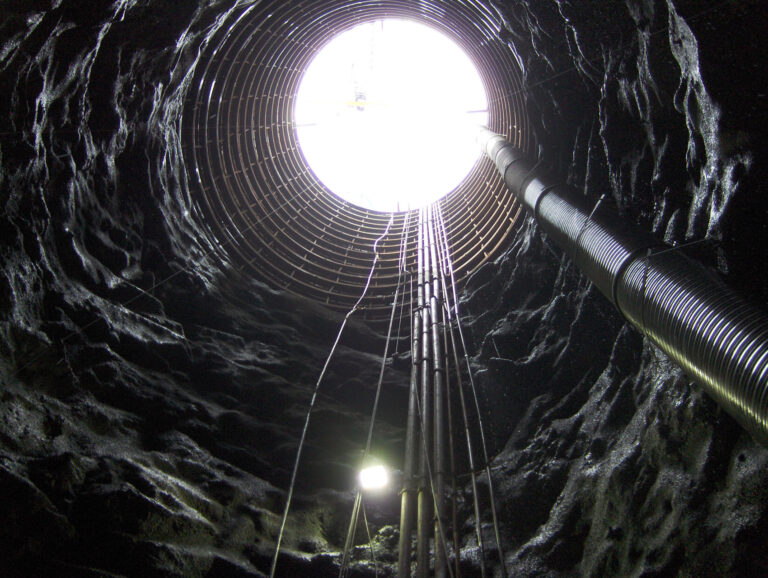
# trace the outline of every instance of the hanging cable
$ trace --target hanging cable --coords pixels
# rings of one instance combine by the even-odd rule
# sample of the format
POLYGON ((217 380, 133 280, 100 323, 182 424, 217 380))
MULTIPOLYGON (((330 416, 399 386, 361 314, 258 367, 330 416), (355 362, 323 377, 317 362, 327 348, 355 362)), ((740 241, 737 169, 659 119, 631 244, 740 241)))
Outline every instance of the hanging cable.
POLYGON ((401 298, 399 318, 395 344, 395 352, 393 353, 393 357, 397 356, 399 352, 399 347, 402 336, 401 330, 402 326, 402 322, 405 302, 405 296, 406 292, 403 290, 401 298))
POLYGON ((344 330, 349 319, 358 309, 368 290, 377 264, 379 259, 378 244, 388 233, 393 222, 394 215, 392 215, 382 235, 376 239, 373 245, 374 258, 363 290, 357 301, 345 316, 342 322, 334 342, 322 368, 315 385, 302 431, 290 481, 288 493, 276 544, 270 571, 270 578, 274 578, 280 549, 295 486, 296 477, 312 412, 318 395, 319 389, 331 360, 335 352, 344 330))
POLYGON ((432 356, 429 305, 432 285, 428 282, 429 258, 426 235, 426 208, 421 208, 419 216, 419 269, 419 313, 422 319, 421 326, 421 393, 419 410, 422 442, 424 450, 420 457, 419 474, 420 482, 417 500, 418 504, 417 513, 418 538, 417 545, 417 578, 425 578, 429 572, 429 545, 430 537, 433 532, 432 522, 433 514, 431 510, 433 502, 428 495, 432 488, 431 475, 427 476, 430 470, 429 453, 432 447, 432 413, 426 410, 432 407, 432 356))
POLYGON ((446 318, 445 307, 441 310, 443 341, 445 345, 444 356, 444 365, 446 369, 446 400, 448 427, 449 459, 451 478, 451 486, 450 490, 451 500, 451 513, 455 571, 457 578, 461 577, 460 562, 460 546, 458 528, 458 518, 456 494, 457 494, 456 475, 456 466, 454 440, 453 412, 451 408, 451 393, 450 372, 448 369, 450 362, 448 348, 447 316, 446 318))
POLYGON ((486 577, 486 559, 485 544, 482 531, 482 521, 480 511, 480 507, 479 490, 477 480, 477 470, 474 455, 474 448, 471 439, 467 407, 463 389, 464 385, 461 376, 460 361, 453 328, 451 327, 450 335, 452 352, 454 359, 454 363, 457 369, 457 390, 459 394, 460 405, 462 414, 466 444, 467 448, 472 491, 476 538, 480 552, 481 574, 482 578, 486 577))
POLYGON ((507 576, 502 544, 500 538, 499 527, 495 503, 495 495, 493 481, 491 473, 483 422, 477 394, 477 389, 475 385, 461 323, 459 311, 454 272, 450 256, 450 248, 447 244, 447 236, 444 222, 442 222, 441 230, 445 244, 448 268, 450 274, 456 323, 468 373, 468 377, 477 415, 479 431, 486 473, 488 480, 489 496, 494 533, 501 566, 502 578, 507 576))
MULTIPOLYGON (((444 282, 443 286, 444 296, 444 310, 447 314, 450 327, 451 347, 453 355, 457 378, 457 388, 463 420, 465 437, 467 448, 472 490, 476 537, 480 554, 480 563, 481 577, 486 578, 486 558, 484 541, 482 531, 479 495, 473 445, 470 432, 467 407, 464 394, 464 388, 461 375, 459 356, 453 326, 450 322, 452 315, 446 284, 444 282)), ((449 255, 445 247, 446 257, 445 262, 449 261, 449 255)))
MULTIPOLYGON (((451 476, 451 512, 455 570, 457 578, 461 577, 460 560, 460 549, 458 525, 457 498, 457 486, 453 415, 451 399, 450 362, 448 330, 450 317, 448 308, 446 304, 447 290, 445 284, 445 274, 447 270, 445 250, 442 241, 442 235, 438 235, 437 251, 440 264, 439 268, 440 280, 443 298, 441 310, 442 336, 444 347, 444 356, 446 399, 447 418, 448 424, 449 464, 451 476)), ((457 362, 455 370, 458 377, 460 371, 460 367, 457 362)), ((443 215, 438 211, 438 219, 443 215)), ((458 385, 462 385, 459 378, 458 385)))
MULTIPOLYGON (((407 212, 404 221, 404 225, 405 239, 401 245, 399 260, 400 273, 407 273, 406 265, 407 261, 407 253, 410 218, 411 213, 407 212)), ((399 352, 399 348, 401 337, 401 331, 406 292, 404 290, 402 293, 396 341, 395 344, 395 351, 393 356, 396 356, 399 352)))
MULTIPOLYGON (((436 244, 437 240, 435 206, 428 207, 427 236, 430 258, 429 277, 432 287, 430 298, 430 311, 433 365, 434 441, 435 469, 436 476, 434 490, 436 498, 436 507, 435 514, 437 521, 435 533, 442 532, 445 515, 445 477, 446 471, 445 448, 446 444, 445 413, 445 370, 443 348, 443 343, 440 338, 439 311, 441 304, 441 295, 436 244)), ((443 578, 446 572, 447 550, 445 546, 445 535, 442 540, 435 540, 435 578, 443 578)))
MULTIPOLYGON (((434 424, 432 419, 434 409, 432 399, 434 352, 431 341, 434 328, 430 321, 430 315, 432 299, 431 264, 432 259, 429 244, 427 209, 421 209, 419 217, 418 264, 418 278, 419 282, 418 303, 421 316, 421 361, 422 399, 415 395, 415 402, 421 435, 422 450, 420 464, 420 486, 418 496, 418 541, 416 574, 418 578, 426 577, 429 572, 429 549, 430 537, 434 532, 437 552, 441 546, 444 552, 448 552, 444 522, 440 514, 439 497, 436 491, 435 473, 430 462, 434 424), (436 515, 433 521, 433 511, 436 515)), ((453 577, 453 568, 447 564, 448 573, 453 577)))
POLYGON ((506 578, 507 574, 502 544, 500 538, 499 524, 497 516, 494 486, 492 478, 485 434, 485 428, 483 422, 478 399, 477 390, 470 364, 467 347, 462 328, 458 305, 458 301, 453 266, 450 257, 450 250, 447 243, 447 233, 443 222, 442 231, 448 257, 447 262, 451 280, 451 286, 453 291, 455 315, 456 322, 467 370, 471 390, 477 416, 482 450, 486 473, 488 479, 489 495, 493 528, 502 571, 502 578, 506 578))
MULTIPOLYGON (((398 274, 395 295, 393 299, 386 341, 380 367, 375 398, 370 421, 363 460, 364 461, 368 458, 371 447, 375 421, 377 414, 384 374, 388 357, 389 345, 391 340, 395 314, 403 277, 403 269, 400 268, 398 274)), ((407 240, 408 232, 404 225, 404 230, 401 234, 401 245, 404 249, 407 245, 407 240)))
MULTIPOLYGON (((403 277, 403 269, 399 268, 395 294, 392 302, 392 306, 384 350, 381 361, 374 402, 371 415, 367 437, 360 468, 364 467, 369 457, 381 393, 389 348, 392 337, 392 332, 397 305, 403 277)), ((347 538, 340 567, 339 578, 343 578, 347 570, 351 545, 354 539, 359 515, 359 505, 353 512, 348 529, 347 538)), ((403 231, 401 231, 401 251, 404 251, 407 244, 408 231, 406 227, 408 220, 404 220, 403 231)), ((359 489, 356 503, 360 500, 361 492, 359 489)))

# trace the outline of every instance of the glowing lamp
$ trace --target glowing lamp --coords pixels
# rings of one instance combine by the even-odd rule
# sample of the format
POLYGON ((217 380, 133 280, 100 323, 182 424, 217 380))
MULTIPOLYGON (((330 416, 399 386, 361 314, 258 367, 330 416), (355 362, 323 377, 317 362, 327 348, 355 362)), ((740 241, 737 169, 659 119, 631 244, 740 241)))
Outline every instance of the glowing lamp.
POLYGON ((382 465, 374 465, 361 470, 359 474, 359 481, 362 489, 369 490, 381 489, 389 484, 389 474, 386 468, 382 465))

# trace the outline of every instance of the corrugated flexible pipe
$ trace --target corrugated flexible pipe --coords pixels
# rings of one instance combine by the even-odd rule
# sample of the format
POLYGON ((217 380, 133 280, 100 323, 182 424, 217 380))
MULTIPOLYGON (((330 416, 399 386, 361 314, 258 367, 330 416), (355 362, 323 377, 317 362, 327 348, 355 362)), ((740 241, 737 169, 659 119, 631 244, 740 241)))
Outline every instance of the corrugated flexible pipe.
POLYGON ((495 133, 483 128, 477 140, 486 154, 496 165, 506 184, 532 214, 541 228, 573 259, 582 271, 631 323, 664 351, 707 391, 715 400, 762 444, 768 446, 768 315, 734 293, 710 270, 657 240, 620 216, 608 202, 589 200, 570 187, 550 177, 517 148, 495 133))

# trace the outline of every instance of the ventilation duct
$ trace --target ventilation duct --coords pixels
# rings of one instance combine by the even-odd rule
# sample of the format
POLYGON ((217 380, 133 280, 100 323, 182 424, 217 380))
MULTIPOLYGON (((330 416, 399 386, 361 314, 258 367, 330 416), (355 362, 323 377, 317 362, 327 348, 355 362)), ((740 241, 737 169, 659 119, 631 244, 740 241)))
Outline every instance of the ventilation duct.
POLYGON ((524 153, 498 135, 486 130, 479 137, 479 142, 508 185, 546 233, 571 256, 582 271, 634 326, 646 335, 704 387, 713 398, 763 444, 768 445, 768 317, 733 293, 710 272, 675 249, 662 245, 651 236, 638 230, 601 199, 594 204, 565 185, 548 176, 528 159, 524 153))

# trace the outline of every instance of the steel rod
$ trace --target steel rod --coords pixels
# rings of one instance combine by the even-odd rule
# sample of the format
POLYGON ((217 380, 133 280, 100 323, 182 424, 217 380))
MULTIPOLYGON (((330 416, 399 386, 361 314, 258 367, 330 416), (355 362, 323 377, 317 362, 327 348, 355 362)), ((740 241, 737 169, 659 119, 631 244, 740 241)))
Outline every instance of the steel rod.
MULTIPOLYGON (((452 404, 452 385, 450 377, 450 364, 449 337, 448 333, 450 312, 447 299, 446 276, 448 252, 443 237, 443 231, 442 210, 438 204, 436 214, 436 244, 439 265, 438 272, 442 297, 440 317, 442 326, 443 362, 445 381, 445 389, 448 451, 449 457, 448 473, 451 481, 450 493, 451 521, 453 544, 453 552, 454 574, 457 578, 461 577, 457 493, 457 484, 455 452, 454 427, 452 404)), ((457 374, 461 371, 457 364, 455 370, 457 374)))
MULTIPOLYGON (((473 510, 475 521, 475 530, 480 556, 480 563, 481 577, 486 578, 486 556, 484 540, 482 532, 482 524, 476 468, 473 445, 470 430, 468 413, 460 367, 461 365, 453 327, 449 296, 445 282, 443 286, 444 293, 445 309, 448 315, 448 321, 450 329, 449 334, 454 362, 457 369, 457 389, 464 428, 465 440, 467 448, 473 503, 473 510)), ((446 246, 446 255, 449 255, 446 246)), ((450 260, 447 261, 450 269, 450 260)))
POLYGON ((349 525, 339 570, 339 578, 343 578, 346 574, 349 563, 352 548, 357 528, 357 523, 359 516, 360 508, 362 500, 362 491, 358 489, 356 496, 351 516, 351 520, 349 525))
MULTIPOLYGON (((469 382, 478 422, 478 429, 488 485, 490 508, 495 540, 500 563, 502 578, 507 576, 505 559, 501 540, 496 507, 494 484, 491 473, 490 464, 485 435, 485 430, 470 361, 460 318, 454 271, 452 260, 448 258, 447 262, 451 283, 456 324, 467 369, 469 382)), ((447 235, 444 235, 446 247, 449 251, 447 243, 447 235)))

